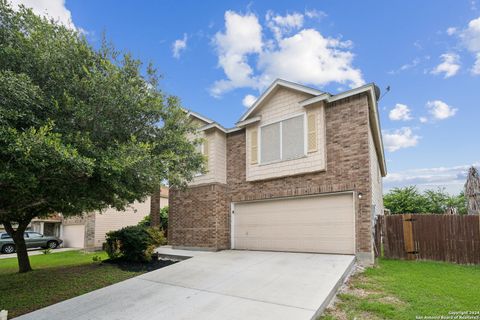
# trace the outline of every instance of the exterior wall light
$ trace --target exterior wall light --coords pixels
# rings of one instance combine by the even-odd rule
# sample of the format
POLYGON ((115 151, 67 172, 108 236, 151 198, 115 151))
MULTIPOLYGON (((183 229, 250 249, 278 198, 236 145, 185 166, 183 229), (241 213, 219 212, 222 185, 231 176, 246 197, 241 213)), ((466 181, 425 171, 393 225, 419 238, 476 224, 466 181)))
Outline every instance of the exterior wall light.
POLYGON ((361 199, 362 199, 363 195, 363 193, 359 192, 358 194, 358 198, 361 199))

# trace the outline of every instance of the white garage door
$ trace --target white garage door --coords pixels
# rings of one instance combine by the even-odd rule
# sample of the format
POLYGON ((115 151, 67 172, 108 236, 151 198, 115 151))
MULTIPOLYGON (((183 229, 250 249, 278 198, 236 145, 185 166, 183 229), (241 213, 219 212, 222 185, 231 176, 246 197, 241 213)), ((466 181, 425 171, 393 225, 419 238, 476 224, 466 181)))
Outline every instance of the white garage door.
POLYGON ((84 248, 85 244, 84 245, 85 230, 84 225, 65 225, 67 226, 63 226, 63 232, 62 239, 64 242, 64 247, 79 248, 84 248))
POLYGON ((233 248, 238 249, 306 252, 355 254, 355 241, 353 195, 348 194, 318 196, 312 197, 302 197, 254 202, 238 203, 234 204, 233 225, 233 248))

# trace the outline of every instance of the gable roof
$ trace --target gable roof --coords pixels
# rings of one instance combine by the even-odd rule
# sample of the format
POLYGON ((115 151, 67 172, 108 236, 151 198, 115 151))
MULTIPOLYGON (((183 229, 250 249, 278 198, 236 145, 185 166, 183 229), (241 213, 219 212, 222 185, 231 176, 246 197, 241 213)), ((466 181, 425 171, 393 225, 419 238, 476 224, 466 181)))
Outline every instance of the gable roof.
POLYGON ((183 109, 187 114, 187 116, 190 116, 198 119, 206 123, 206 124, 197 129, 200 131, 205 131, 210 129, 215 128, 223 132, 224 133, 226 133, 230 130, 228 130, 217 122, 210 119, 200 114, 190 110, 183 108, 183 109))
POLYGON ((241 117, 238 122, 242 122, 255 110, 260 106, 261 106, 264 101, 280 87, 283 87, 298 91, 304 92, 312 95, 317 96, 323 93, 322 91, 302 85, 281 79, 276 79, 262 94, 248 110, 241 117))
POLYGON ((254 110, 258 109, 266 99, 273 94, 278 88, 282 87, 297 91, 303 92, 314 96, 298 103, 304 107, 322 101, 329 103, 359 94, 366 93, 368 98, 370 123, 372 130, 372 134, 382 176, 386 176, 387 172, 384 150, 379 117, 377 101, 379 96, 379 89, 374 83, 370 83, 363 86, 334 95, 312 88, 281 79, 276 79, 248 110, 241 117, 234 128, 227 129, 216 122, 195 112, 185 109, 186 113, 207 123, 207 124, 198 130, 206 130, 215 128, 225 133, 241 130, 243 126, 257 121, 260 119, 252 118, 247 120, 254 110))
POLYGON ((329 103, 339 100, 362 93, 367 93, 369 104, 369 114, 375 147, 379 161, 382 176, 386 176, 387 171, 380 124, 378 110, 377 102, 379 95, 379 88, 373 83, 369 84, 334 95, 281 79, 276 79, 257 100, 242 116, 236 125, 239 126, 244 126, 259 120, 256 119, 247 120, 254 110, 258 109, 267 98, 274 93, 277 88, 283 87, 298 91, 304 92, 313 95, 313 97, 300 102, 300 105, 304 107, 322 101, 329 103))
POLYGON ((208 123, 206 124, 211 124, 216 122, 200 114, 193 111, 189 110, 185 108, 181 108, 187 113, 187 116, 192 116, 202 121, 208 123))

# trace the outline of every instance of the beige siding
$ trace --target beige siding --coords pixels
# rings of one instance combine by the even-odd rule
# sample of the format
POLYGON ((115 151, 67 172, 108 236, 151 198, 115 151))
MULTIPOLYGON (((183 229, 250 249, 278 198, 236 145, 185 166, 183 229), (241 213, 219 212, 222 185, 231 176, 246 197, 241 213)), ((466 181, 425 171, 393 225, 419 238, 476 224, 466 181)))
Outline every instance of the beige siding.
POLYGON ((372 134, 370 129, 369 131, 369 144, 370 166, 371 185, 372 193, 372 208, 375 208, 374 216, 375 215, 383 214, 384 209, 383 200, 383 185, 378 158, 373 139, 372 134))
POLYGON ((161 197, 160 200, 160 208, 162 208, 166 206, 169 206, 169 198, 167 197, 161 197))
POLYGON ((208 146, 209 144, 208 153, 208 171, 204 174, 197 176, 189 185, 197 185, 202 184, 219 182, 220 183, 226 183, 226 135, 222 132, 216 129, 212 129, 205 132, 198 132, 199 136, 205 139, 208 139, 208 146))
POLYGON ((105 236, 107 232, 120 229, 126 226, 135 225, 150 213, 150 196, 143 202, 136 202, 128 207, 125 211, 120 211, 110 208, 100 213, 95 213, 95 247, 101 247, 105 240, 105 236))
MULTIPOLYGON (((326 169, 325 143, 325 112, 323 105, 313 106, 309 107, 308 112, 316 113, 317 127, 317 151, 308 153, 305 157, 296 159, 267 164, 252 164, 250 151, 251 141, 251 131, 259 128, 264 124, 279 121, 293 115, 304 113, 306 114, 306 109, 298 104, 300 102, 311 97, 311 95, 281 88, 252 116, 261 115, 261 122, 250 126, 246 130, 246 146, 247 150, 246 155, 246 181, 252 181, 266 179, 299 174, 320 171, 326 169)), ((261 144, 258 149, 261 150, 261 144)))
POLYGON ((355 254, 355 219, 352 193, 347 194, 318 196, 312 197, 301 197, 235 204, 233 220, 234 248, 239 249, 308 252, 355 254))

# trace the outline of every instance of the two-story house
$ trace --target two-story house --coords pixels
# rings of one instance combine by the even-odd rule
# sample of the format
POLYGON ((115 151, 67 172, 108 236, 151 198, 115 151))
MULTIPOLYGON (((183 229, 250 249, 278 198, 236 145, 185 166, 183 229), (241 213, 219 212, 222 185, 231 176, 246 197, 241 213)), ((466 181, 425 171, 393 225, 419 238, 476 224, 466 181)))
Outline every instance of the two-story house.
POLYGON ((383 214, 382 178, 387 174, 377 106, 379 91, 375 85, 370 84, 335 95, 283 80, 276 80, 243 115, 232 129, 226 129, 214 121, 193 112, 188 113, 199 126, 198 132, 205 139, 200 151, 207 157, 207 173, 197 176, 185 190, 170 189, 169 243, 178 248, 200 248, 210 250, 235 249, 328 253, 356 255, 358 260, 364 264, 373 263, 373 224, 376 215, 383 214))

